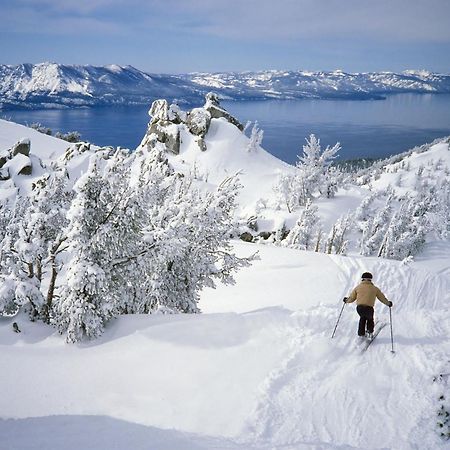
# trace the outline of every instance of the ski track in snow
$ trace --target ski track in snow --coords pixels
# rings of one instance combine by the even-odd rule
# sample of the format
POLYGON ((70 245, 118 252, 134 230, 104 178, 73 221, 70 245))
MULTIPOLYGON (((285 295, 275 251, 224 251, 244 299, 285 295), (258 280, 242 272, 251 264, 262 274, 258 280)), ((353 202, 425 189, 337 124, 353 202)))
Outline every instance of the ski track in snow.
MULTIPOLYGON (((269 376, 261 388, 260 402, 249 421, 248 432, 256 442, 270 442, 275 449, 344 448, 372 449, 391 448, 400 450, 445 448, 446 444, 432 431, 436 421, 437 397, 432 380, 439 373, 450 352, 436 351, 434 344, 445 341, 445 349, 449 349, 450 320, 448 312, 438 308, 449 301, 450 280, 445 277, 400 267, 397 263, 376 259, 369 267, 386 286, 385 293, 394 303, 392 310, 396 354, 390 352, 391 346, 388 308, 380 303, 376 306, 378 319, 389 323, 363 355, 356 339, 357 317, 353 305, 346 306, 334 340, 330 338, 340 305, 337 298, 336 309, 322 306, 311 310, 292 313, 292 327, 285 331, 290 351, 284 363, 269 376), (440 298, 446 292, 447 298, 440 298)), ((367 270, 367 259, 330 256, 340 269, 345 291, 342 296, 348 294, 353 286, 351 276, 367 270)))

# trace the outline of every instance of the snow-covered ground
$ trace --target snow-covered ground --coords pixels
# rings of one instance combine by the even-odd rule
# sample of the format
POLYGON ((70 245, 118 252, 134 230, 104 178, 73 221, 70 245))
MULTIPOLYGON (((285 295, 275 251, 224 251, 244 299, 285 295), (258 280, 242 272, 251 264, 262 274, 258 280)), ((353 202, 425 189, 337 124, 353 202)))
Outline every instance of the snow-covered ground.
MULTIPOLYGON (((234 242, 236 253, 244 257, 258 250, 260 259, 236 275, 236 285, 203 291, 201 298, 202 315, 175 315, 123 316, 111 322, 102 338, 69 346, 52 328, 24 317, 0 318, 0 386, 0 448, 11 449, 229 449, 377 449, 414 450, 448 448, 448 442, 439 437, 438 420, 439 396, 449 393, 450 353, 450 261, 447 242, 430 242, 416 262, 408 263, 367 257, 329 255, 272 246, 234 242), (391 353, 390 326, 385 327, 366 353, 362 354, 356 338, 357 318, 354 305, 345 306, 334 340, 330 338, 343 304, 342 299, 358 282, 363 271, 372 271, 375 282, 394 304, 392 311, 395 353, 391 353), (13 322, 17 323, 21 332, 13 332, 13 322)), ((214 185, 221 177, 244 166, 243 181, 245 202, 269 194, 268 183, 284 165, 263 152, 245 153, 248 140, 220 120, 213 120, 207 140, 208 152, 200 153, 187 140, 175 162, 180 165, 195 162, 214 185)), ((0 151, 9 147, 22 138, 31 138, 31 152, 46 162, 62 154, 68 144, 6 121, 0 121, 0 151)), ((364 188, 355 186, 320 204, 324 221, 360 204, 364 188)), ((379 302, 376 307, 376 321, 389 322, 389 309, 379 302)), ((391 182, 388 171, 375 181, 381 189, 391 182)), ((436 157, 447 156, 449 145, 435 148, 436 157)), ((13 182, 28 189, 21 174, 13 182)), ((406 177, 398 187, 411 186, 406 177)), ((393 168, 396 178, 404 168, 393 168)))
MULTIPOLYGON (((200 304, 205 314, 195 315, 122 317, 112 322, 104 336, 93 342, 69 346, 50 328, 23 318, 1 319, 0 338, 3 370, 0 379, 5 388, 0 399, 0 412, 4 420, 0 422, 0 435, 9 448, 56 448, 62 436, 73 436, 73 443, 65 448, 129 448, 127 441, 135 448, 293 448, 423 449, 446 448, 437 433, 436 416, 439 396, 447 387, 433 382, 433 377, 449 371, 448 360, 450 349, 450 279, 446 276, 379 259, 338 257, 266 246, 260 248, 261 260, 238 274, 236 286, 205 291, 200 304), (372 270, 375 281, 394 303, 393 322, 395 354, 391 353, 389 326, 384 329, 368 351, 362 355, 356 341, 357 317, 353 305, 346 306, 334 340, 331 335, 342 304, 341 299, 356 284, 363 270, 372 270), (12 323, 16 319, 22 333, 12 333, 12 323)), ((380 303, 376 307, 377 321, 389 321, 388 309, 380 303)), ((254 245, 241 243, 235 245, 240 254, 252 253, 254 245)))

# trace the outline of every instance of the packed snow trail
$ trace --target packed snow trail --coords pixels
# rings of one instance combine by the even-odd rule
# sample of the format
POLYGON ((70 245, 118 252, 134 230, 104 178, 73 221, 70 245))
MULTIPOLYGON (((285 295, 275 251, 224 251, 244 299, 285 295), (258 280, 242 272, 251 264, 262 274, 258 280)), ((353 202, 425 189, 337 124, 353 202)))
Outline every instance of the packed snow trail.
MULTIPOLYGON (((369 266, 394 304, 393 312, 397 354, 390 354, 390 329, 385 327, 367 352, 361 355, 356 336, 358 318, 351 304, 346 307, 334 339, 330 340, 330 332, 340 304, 338 297, 335 309, 321 307, 295 312, 292 316, 296 326, 290 331, 291 353, 279 370, 273 372, 266 382, 260 403, 252 418, 254 439, 269 442, 277 448, 317 442, 361 448, 430 449, 444 447, 444 443, 437 438, 436 423, 437 398, 431 382, 448 358, 450 323, 448 309, 450 282, 448 278, 410 269, 395 262, 376 260, 369 266)), ((331 256, 347 280, 367 270, 368 260, 331 256)), ((379 303, 377 307, 379 320, 389 323, 388 309, 379 303)), ((349 292, 349 284, 345 284, 345 292, 349 292)))

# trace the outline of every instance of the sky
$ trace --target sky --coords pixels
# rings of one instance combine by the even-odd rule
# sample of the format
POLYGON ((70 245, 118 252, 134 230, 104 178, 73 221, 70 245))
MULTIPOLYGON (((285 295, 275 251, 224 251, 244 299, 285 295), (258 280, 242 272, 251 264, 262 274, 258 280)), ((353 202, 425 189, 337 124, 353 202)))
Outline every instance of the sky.
POLYGON ((103 65, 108 64, 131 65, 148 72, 158 73, 213 72, 275 69, 286 70, 329 70, 340 69, 350 72, 421 69, 450 74, 450 0, 0 0, 0 64, 38 63, 48 61, 64 64, 84 64, 103 65))

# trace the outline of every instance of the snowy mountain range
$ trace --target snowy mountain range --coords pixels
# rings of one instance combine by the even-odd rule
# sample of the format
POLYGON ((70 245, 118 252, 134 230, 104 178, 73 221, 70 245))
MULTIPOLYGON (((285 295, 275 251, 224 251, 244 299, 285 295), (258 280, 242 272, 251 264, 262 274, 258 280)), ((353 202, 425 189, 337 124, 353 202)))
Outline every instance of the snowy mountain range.
POLYGON ((93 106, 147 104, 158 98, 164 98, 182 103, 192 104, 197 102, 209 91, 213 90, 225 99, 239 100, 294 99, 308 98, 329 99, 381 99, 388 94, 401 93, 450 93, 450 75, 432 73, 424 71, 408 71, 401 73, 384 72, 376 73, 348 73, 338 70, 329 72, 283 71, 274 70, 254 72, 194 73, 180 75, 152 74, 144 72, 130 66, 111 65, 100 67, 88 65, 84 66, 41 63, 42 64, 0 65, 0 108, 58 108, 70 106, 93 106))

